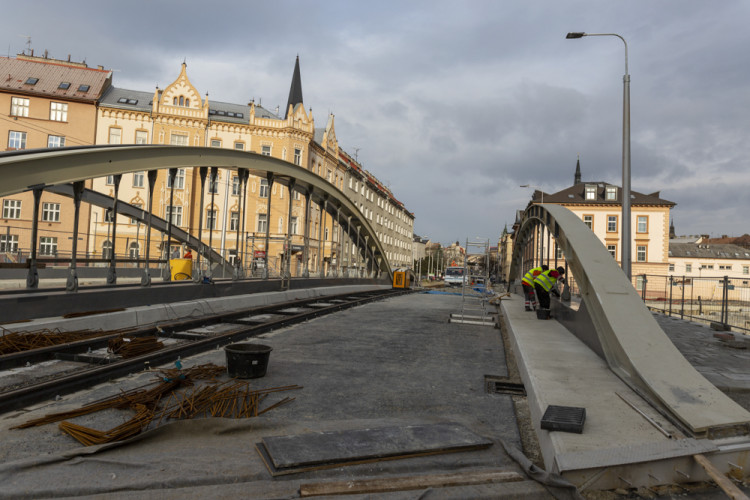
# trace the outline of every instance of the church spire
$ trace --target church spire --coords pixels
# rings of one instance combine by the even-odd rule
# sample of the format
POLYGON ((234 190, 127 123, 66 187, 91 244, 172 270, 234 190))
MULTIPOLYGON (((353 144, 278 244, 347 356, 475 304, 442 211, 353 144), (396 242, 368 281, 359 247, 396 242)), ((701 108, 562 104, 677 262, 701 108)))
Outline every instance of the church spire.
POLYGON ((297 56, 291 85, 285 115, 285 119, 288 117, 290 105, 293 109, 297 104, 302 104, 303 102, 301 79, 299 64, 299 56, 297 56))
POLYGON ((575 175, 574 180, 574 185, 580 184, 581 182, 581 178, 580 159, 580 155, 578 155, 578 159, 577 162, 575 175))

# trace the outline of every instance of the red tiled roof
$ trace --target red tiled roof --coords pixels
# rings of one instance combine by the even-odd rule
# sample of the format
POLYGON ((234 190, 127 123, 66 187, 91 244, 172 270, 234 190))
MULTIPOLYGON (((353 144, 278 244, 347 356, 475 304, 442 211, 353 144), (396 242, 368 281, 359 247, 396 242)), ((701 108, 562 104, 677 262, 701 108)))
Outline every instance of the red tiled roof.
POLYGON ((8 92, 43 96, 69 100, 90 101, 96 101, 111 83, 111 71, 107 70, 90 68, 67 64, 63 61, 55 60, 29 60, 21 58, 0 57, 0 90, 8 92), (38 80, 34 85, 26 83, 30 77, 38 80), (60 85, 64 82, 70 84, 67 89, 61 89, 60 85), (83 92, 78 89, 83 85, 88 85, 89 89, 83 92))

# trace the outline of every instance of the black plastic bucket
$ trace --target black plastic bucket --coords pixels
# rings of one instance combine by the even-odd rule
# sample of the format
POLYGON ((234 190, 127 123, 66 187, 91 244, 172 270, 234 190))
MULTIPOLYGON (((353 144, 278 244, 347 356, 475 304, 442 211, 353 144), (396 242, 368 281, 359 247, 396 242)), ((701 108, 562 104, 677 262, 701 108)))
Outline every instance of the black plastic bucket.
POLYGON ((225 346, 228 375, 233 378, 247 379, 248 378, 259 378, 265 376, 272 347, 265 345, 249 343, 236 343, 225 346))

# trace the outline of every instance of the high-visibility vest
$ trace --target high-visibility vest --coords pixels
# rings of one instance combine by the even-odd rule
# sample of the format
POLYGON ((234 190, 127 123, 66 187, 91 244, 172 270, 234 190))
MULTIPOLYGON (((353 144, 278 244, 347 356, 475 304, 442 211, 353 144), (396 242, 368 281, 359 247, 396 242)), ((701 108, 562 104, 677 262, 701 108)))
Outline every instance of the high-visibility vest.
POLYGON ((526 273, 522 279, 522 283, 526 283, 528 286, 533 287, 534 280, 536 276, 543 272, 543 268, 540 266, 531 269, 526 273))
POLYGON ((554 270, 548 270, 543 272, 536 277, 534 281, 539 284, 545 291, 549 292, 555 284, 559 275, 558 271, 554 270))

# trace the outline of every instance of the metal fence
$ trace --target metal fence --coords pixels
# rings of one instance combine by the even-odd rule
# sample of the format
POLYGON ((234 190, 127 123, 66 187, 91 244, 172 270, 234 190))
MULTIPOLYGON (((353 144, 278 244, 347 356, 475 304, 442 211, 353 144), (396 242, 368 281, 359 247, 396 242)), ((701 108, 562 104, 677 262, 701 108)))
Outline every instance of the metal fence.
POLYGON ((639 294, 649 308, 670 316, 675 316, 709 324, 716 323, 750 334, 750 276, 738 277, 723 276, 711 277, 706 276, 692 277, 669 275, 638 275, 633 277, 634 285, 639 294))
MULTIPOLYGON (((694 277, 670 275, 652 275, 643 274, 633 276, 632 282, 637 292, 649 309, 671 316, 678 316, 683 319, 709 324, 715 323, 750 335, 750 276, 737 277, 723 276, 710 277, 706 276, 694 277)), ((580 296, 580 291, 574 276, 570 276, 567 281, 571 295, 580 296)))

